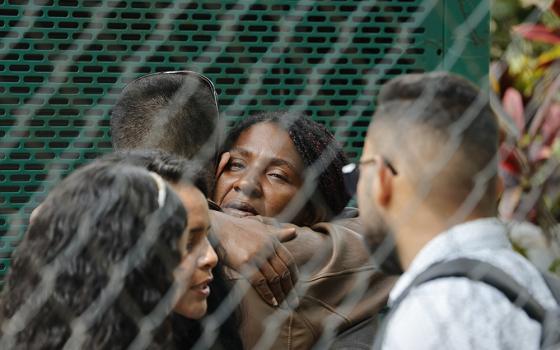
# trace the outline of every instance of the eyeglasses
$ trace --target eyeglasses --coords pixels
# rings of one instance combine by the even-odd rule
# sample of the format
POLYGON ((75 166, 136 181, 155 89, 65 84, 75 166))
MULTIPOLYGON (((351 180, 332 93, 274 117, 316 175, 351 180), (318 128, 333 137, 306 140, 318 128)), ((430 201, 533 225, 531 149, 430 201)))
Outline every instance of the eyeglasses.
MULTIPOLYGON (((359 169, 361 165, 373 164, 376 163, 376 159, 372 158, 356 163, 351 163, 346 165, 342 168, 343 180, 347 191, 349 195, 353 196, 356 192, 360 173, 359 169)), ((383 162, 389 169, 394 176, 398 175, 398 173, 394 166, 385 158, 383 158, 383 162)))

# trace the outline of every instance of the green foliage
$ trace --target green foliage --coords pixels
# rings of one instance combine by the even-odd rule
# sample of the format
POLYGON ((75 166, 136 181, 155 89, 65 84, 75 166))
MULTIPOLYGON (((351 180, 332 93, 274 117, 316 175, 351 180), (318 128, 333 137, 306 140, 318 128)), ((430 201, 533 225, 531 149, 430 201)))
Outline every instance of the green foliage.
MULTIPOLYGON (((551 271, 560 272, 560 255, 557 251, 560 243, 560 154, 560 0, 494 0, 492 4, 492 26, 493 34, 492 47, 493 67, 490 79, 495 99, 503 103, 493 105, 501 121, 504 137, 500 149, 500 169, 506 185, 500 204, 500 215, 505 219, 517 221, 529 221, 539 226, 545 235, 549 248, 556 258, 550 267, 551 271)), ((526 255, 527 249, 518 242, 513 242, 514 249, 526 255)))
POLYGON ((511 241, 513 250, 527 258, 528 256, 527 252, 527 248, 524 247, 520 244, 514 241, 511 241))
POLYGON ((519 24, 530 13, 529 9, 522 7, 519 0, 491 0, 491 42, 491 56, 493 60, 497 60, 504 56, 507 47, 512 43, 511 28, 515 25, 519 24))
POLYGON ((558 275, 560 275, 560 258, 556 259, 555 259, 549 268, 549 272, 550 271, 558 275))

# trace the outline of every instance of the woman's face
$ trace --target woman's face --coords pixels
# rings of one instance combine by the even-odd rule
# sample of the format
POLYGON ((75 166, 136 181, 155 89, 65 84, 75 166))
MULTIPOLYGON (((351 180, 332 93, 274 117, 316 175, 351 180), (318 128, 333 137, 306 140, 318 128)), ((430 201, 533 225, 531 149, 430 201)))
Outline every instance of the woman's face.
POLYGON ((207 201, 201 192, 193 186, 178 184, 174 184, 173 188, 179 196, 188 213, 188 225, 179 243, 182 256, 182 260, 175 277, 188 282, 187 288, 175 306, 174 311, 190 319, 200 319, 207 313, 207 299, 211 291, 209 285, 213 278, 212 269, 216 266, 218 259, 214 250, 208 240, 208 234, 210 223, 207 201))
POLYGON ((297 193, 303 183, 304 163, 287 132, 275 123, 263 122, 254 125, 242 132, 230 150, 223 155, 220 162, 213 200, 221 206, 226 213, 234 216, 241 217, 256 215, 271 217, 278 216, 297 193))

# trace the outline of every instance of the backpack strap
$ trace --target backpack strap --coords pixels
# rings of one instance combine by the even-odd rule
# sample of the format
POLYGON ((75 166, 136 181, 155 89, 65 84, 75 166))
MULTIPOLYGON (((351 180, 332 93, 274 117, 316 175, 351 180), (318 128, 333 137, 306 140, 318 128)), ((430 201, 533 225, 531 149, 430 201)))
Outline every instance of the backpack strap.
POLYGON ((409 294, 410 290, 419 285, 437 279, 451 277, 462 277, 481 282, 491 286, 498 290, 509 300, 514 304, 524 310, 530 318, 542 324, 545 318, 546 311, 536 299, 530 294, 528 290, 502 270, 491 264, 478 260, 466 258, 459 258, 453 260, 437 263, 433 265, 416 277, 413 281, 401 294, 394 303, 395 308, 409 294))
POLYGON ((538 322, 544 327, 545 320, 548 321, 546 311, 536 299, 531 295, 527 289, 502 270, 488 263, 478 260, 466 258, 459 258, 454 260, 439 262, 431 266, 426 270, 417 276, 392 304, 390 311, 384 322, 375 341, 374 349, 382 349, 383 342, 386 332, 386 328, 399 305, 408 295, 412 289, 424 283, 441 278, 456 277, 462 277, 481 282, 493 287, 500 292, 515 305, 524 310, 527 315, 532 319, 538 322))

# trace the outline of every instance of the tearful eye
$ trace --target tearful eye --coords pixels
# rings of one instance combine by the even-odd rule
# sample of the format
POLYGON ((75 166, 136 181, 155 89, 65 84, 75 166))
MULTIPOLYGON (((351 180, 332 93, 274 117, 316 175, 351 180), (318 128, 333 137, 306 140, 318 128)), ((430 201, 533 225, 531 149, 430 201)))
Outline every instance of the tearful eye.
POLYGON ((284 174, 280 172, 272 172, 268 174, 269 176, 275 178, 273 179, 279 180, 283 182, 289 183, 290 182, 288 177, 284 174))
POLYGON ((229 170, 236 171, 242 170, 245 168, 245 164, 241 160, 233 159, 229 162, 228 168, 229 170))

